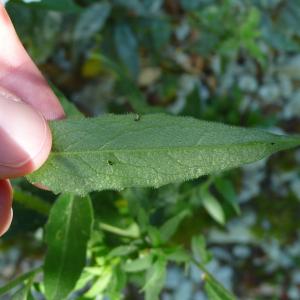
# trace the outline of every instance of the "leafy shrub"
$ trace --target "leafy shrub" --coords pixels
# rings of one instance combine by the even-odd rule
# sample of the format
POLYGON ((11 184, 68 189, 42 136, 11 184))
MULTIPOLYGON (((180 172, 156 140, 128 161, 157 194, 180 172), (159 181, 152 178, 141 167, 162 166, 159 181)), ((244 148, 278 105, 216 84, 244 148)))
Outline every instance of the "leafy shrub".
MULTIPOLYGON (((55 144, 48 161, 41 169, 27 178, 31 181, 43 183, 57 193, 64 192, 56 199, 53 193, 35 190, 24 179, 15 181, 15 199, 28 228, 13 227, 11 237, 19 231, 28 233, 45 226, 46 255, 42 266, 24 274, 0 288, 1 295, 12 291, 14 298, 29 299, 40 296, 53 299, 132 299, 137 288, 149 300, 157 300, 164 287, 168 267, 177 264, 191 269, 194 265, 201 270, 199 283, 209 299, 235 299, 234 295, 224 287, 206 267, 214 259, 206 244, 206 234, 215 227, 219 228, 240 212, 236 189, 240 182, 240 171, 218 173, 230 168, 258 160, 276 151, 298 145, 300 138, 276 136, 257 129, 246 129, 163 114, 186 115, 209 120, 218 120, 235 125, 247 125, 265 127, 279 123, 280 117, 270 113, 265 116, 258 108, 249 105, 243 112, 243 83, 229 85, 223 79, 233 63, 242 64, 252 62, 258 77, 267 72, 269 63, 280 53, 299 51, 299 40, 297 22, 300 8, 296 1, 200 1, 124 0, 102 1, 11 1, 7 6, 27 49, 57 87, 62 89, 81 111, 77 110, 55 87, 69 117, 66 121, 51 123, 55 144), (122 116, 108 115, 86 120, 82 115, 95 116, 106 112, 118 113, 132 112, 122 116), (24 207, 39 214, 36 223, 31 222, 32 214, 25 216, 24 207), (37 279, 40 272, 44 273, 43 281, 37 279)), ((248 83, 244 84, 251 95, 258 87, 248 83)))

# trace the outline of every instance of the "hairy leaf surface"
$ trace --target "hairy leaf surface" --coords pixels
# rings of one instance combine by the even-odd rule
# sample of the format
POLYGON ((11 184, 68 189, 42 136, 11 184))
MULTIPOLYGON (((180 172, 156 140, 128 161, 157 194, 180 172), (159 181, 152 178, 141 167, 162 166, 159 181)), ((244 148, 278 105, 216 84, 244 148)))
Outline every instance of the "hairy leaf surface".
POLYGON ((157 187, 174 182, 179 182, 197 178, 203 175, 228 169, 259 160, 277 151, 290 148, 300 144, 300 138, 272 134, 258 129, 248 129, 194 119, 189 117, 176 117, 159 114, 141 116, 130 115, 108 115, 97 118, 57 121, 51 123, 53 138, 53 149, 47 162, 38 170, 27 178, 32 182, 38 182, 48 187, 55 192, 68 192, 78 194, 84 194, 96 190, 114 189, 118 190, 128 187, 157 187))

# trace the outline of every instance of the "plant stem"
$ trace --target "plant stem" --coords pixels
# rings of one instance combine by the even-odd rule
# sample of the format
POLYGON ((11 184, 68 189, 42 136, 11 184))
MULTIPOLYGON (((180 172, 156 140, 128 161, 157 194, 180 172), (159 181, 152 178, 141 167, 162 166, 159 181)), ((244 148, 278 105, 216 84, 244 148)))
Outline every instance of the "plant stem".
POLYGON ((122 236, 135 239, 139 237, 139 236, 135 234, 131 234, 127 232, 129 231, 110 225, 105 223, 100 222, 99 225, 99 226, 102 230, 122 236))
POLYGON ((35 211, 45 216, 48 216, 51 208, 50 204, 39 197, 27 192, 21 190, 15 189, 14 192, 14 200, 19 203, 21 204, 28 209, 30 209, 35 211))
POLYGON ((205 266, 194 258, 192 257, 191 259, 194 264, 204 273, 203 280, 203 281, 212 282, 216 285, 217 285, 220 290, 231 299, 236 299, 236 297, 229 291, 218 281, 215 278, 206 268, 205 266))
POLYGON ((2 296, 7 293, 14 288, 22 283, 28 279, 32 278, 42 271, 43 267, 44 266, 41 266, 28 272, 23 274, 11 281, 7 284, 1 287, 0 288, 0 296, 2 296))

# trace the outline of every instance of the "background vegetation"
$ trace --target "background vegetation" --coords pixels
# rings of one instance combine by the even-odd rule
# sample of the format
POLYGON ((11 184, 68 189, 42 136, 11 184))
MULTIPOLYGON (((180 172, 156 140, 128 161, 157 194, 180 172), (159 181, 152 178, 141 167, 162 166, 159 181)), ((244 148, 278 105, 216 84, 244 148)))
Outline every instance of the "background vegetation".
MULTIPOLYGON (((140 114, 161 111, 177 115, 190 115, 197 118, 251 127, 261 127, 272 131, 296 133, 300 131, 300 4, 298 0, 123 0, 99 1, 90 0, 30 1, 11 0, 6 4, 21 39, 35 61, 56 88, 61 91, 87 116, 115 113, 136 112, 140 114)), ((243 168, 181 184, 171 185, 158 189, 132 189, 119 192, 104 192, 91 194, 95 217, 94 228, 88 251, 89 265, 85 270, 79 292, 73 294, 71 298, 96 299, 96 295, 110 299, 143 299, 154 300, 161 288, 161 300, 191 300, 214 299, 208 287, 204 290, 203 264, 228 289, 240 299, 300 299, 300 246, 299 225, 300 201, 299 151, 287 151, 243 168), (89 282, 97 282, 94 289, 87 290, 89 282), (191 250, 193 255, 187 258, 186 253, 191 250)), ((4 284, 14 277, 40 265, 46 252, 43 228, 55 197, 52 193, 38 190, 21 179, 15 181, 15 216, 12 229, 0 242, 0 281, 4 284)), ((43 285, 26 280, 26 285, 37 299, 42 299, 43 285)), ((65 103, 67 112, 74 109, 65 103)))

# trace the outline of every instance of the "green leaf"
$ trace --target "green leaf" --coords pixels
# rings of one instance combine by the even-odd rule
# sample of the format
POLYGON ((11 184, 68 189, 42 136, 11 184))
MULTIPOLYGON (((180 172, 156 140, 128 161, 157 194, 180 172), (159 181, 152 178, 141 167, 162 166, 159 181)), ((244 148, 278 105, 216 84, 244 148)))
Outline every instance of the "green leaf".
POLYGON ((159 257, 155 263, 149 269, 146 276, 146 284, 143 289, 145 292, 145 300, 157 300, 159 299, 159 295, 164 285, 166 274, 166 261, 164 257, 159 257))
POLYGON ((152 262, 152 258, 153 259, 151 255, 145 255, 145 256, 137 258, 138 259, 127 261, 123 266, 123 270, 126 272, 138 272, 146 270, 150 267, 151 267, 152 262))
POLYGON ((83 116, 83 114, 78 110, 74 104, 69 101, 66 97, 55 85, 50 82, 50 85, 53 90, 55 94, 58 98, 63 108, 65 113, 68 118, 82 118, 83 116))
POLYGON ((202 121, 187 117, 174 117, 161 114, 145 115, 138 118, 133 114, 126 115, 107 115, 97 118, 74 120, 67 120, 51 122, 53 137, 53 148, 48 160, 39 170, 27 177, 32 182, 38 182, 46 186, 56 193, 65 192, 80 194, 86 194, 92 191, 110 189, 119 190, 129 187, 159 187, 168 183, 184 181, 197 178, 203 175, 228 169, 259 160, 277 151, 294 147, 300 144, 300 138, 272 134, 258 129, 248 129, 210 122, 202 121))
POLYGON ((131 75, 135 78, 139 71, 139 61, 138 46, 136 37, 130 26, 126 23, 121 23, 116 25, 115 32, 114 36, 116 49, 119 57, 123 63, 128 69, 131 75))
POLYGON ((226 300, 236 300, 236 297, 229 291, 219 282, 218 282, 212 274, 206 269, 204 265, 196 260, 192 260, 198 268, 204 273, 202 278, 205 283, 205 289, 209 297, 209 300, 221 300, 219 299, 226 300))
POLYGON ((28 298, 28 294, 30 290, 30 288, 26 286, 25 286, 20 289, 12 296, 11 300, 27 300, 28 298))
POLYGON ((194 236, 192 239, 192 241, 191 246, 193 255, 196 259, 200 257, 201 258, 201 262, 205 264, 209 262, 212 258, 212 256, 210 252, 206 249, 206 243, 205 238, 201 235, 199 236, 194 236))
POLYGON ((47 202, 38 196, 17 188, 17 190, 15 187, 13 195, 14 200, 22 205, 26 208, 32 210, 33 210, 41 214, 41 215, 48 216, 51 207, 50 203, 47 202))
POLYGON ((237 214, 240 214, 240 208, 238 203, 238 199, 234 189, 234 187, 231 181, 228 180, 223 178, 217 178, 214 182, 215 186, 219 193, 223 196, 226 201, 230 204, 237 214))
POLYGON ((147 228, 148 237, 149 237, 151 243, 154 248, 159 246, 161 244, 162 240, 160 230, 158 228, 151 225, 148 225, 147 228))
POLYGON ((144 12, 144 8, 142 3, 141 2, 143 1, 137 0, 114 0, 114 3, 117 5, 123 6, 123 10, 124 8, 135 11, 136 13, 140 13, 144 12))
POLYGON ((82 42, 82 40, 87 40, 91 39, 94 34, 101 30, 105 23, 110 13, 111 9, 111 5, 108 3, 95 3, 84 10, 77 23, 74 30, 74 39, 79 42, 82 42))
POLYGON ((140 113, 154 113, 163 112, 163 109, 158 107, 150 106, 147 102, 146 96, 142 92, 139 88, 136 83, 117 63, 105 56, 101 54, 99 57, 107 69, 114 72, 114 74, 118 79, 118 87, 121 93, 127 98, 129 103, 132 107, 135 112, 140 113))
POLYGON ((134 238, 138 238, 140 233, 139 234, 139 229, 137 225, 134 223, 133 223, 129 226, 126 228, 121 228, 108 224, 101 222, 99 224, 100 229, 118 235, 126 237, 134 238))
MULTIPOLYGON (((49 10, 54 10, 66 12, 75 12, 80 11, 81 8, 72 0, 62 0, 58 1, 48 0, 43 0, 36 2, 36 1, 28 3, 23 3, 25 5, 29 5, 29 6, 41 8, 49 10)), ((19 0, 15 2, 20 2, 22 3, 22 0, 19 0)))
POLYGON ((110 256, 114 257, 117 256, 126 256, 136 251, 137 249, 137 247, 132 245, 127 245, 123 246, 120 246, 115 248, 110 252, 110 256))
POLYGON ((202 201, 202 203, 204 207, 209 214, 214 220, 223 225, 225 222, 225 215, 223 209, 221 205, 215 197, 207 191, 205 191, 201 193, 202 201))
POLYGON ((203 0, 180 0, 180 3, 183 8, 188 11, 192 11, 198 8, 202 5, 203 5, 204 0, 203 2, 203 0))
POLYGON ((89 283, 90 282, 93 280, 94 276, 94 274, 89 273, 85 268, 81 275, 79 279, 76 284, 75 288, 73 289, 78 290, 85 288, 89 283))
POLYGON ((182 211, 179 214, 168 220, 160 227, 160 232, 161 238, 163 242, 167 242, 176 232, 180 224, 186 216, 187 217, 190 213, 190 211, 186 210, 182 211))
POLYGON ((126 273, 122 270, 120 265, 114 267, 113 271, 113 275, 112 277, 109 285, 105 292, 106 295, 108 299, 113 300, 119 300, 123 299, 124 289, 126 287, 127 283, 127 278, 126 273))
POLYGON ((179 247, 175 247, 170 249, 164 249, 164 252, 168 260, 171 261, 178 263, 186 263, 190 262, 191 257, 190 257, 189 253, 180 246, 179 247))
POLYGON ((208 296, 209 300, 236 300, 235 296, 233 295, 227 290, 217 281, 212 277, 208 275, 209 276, 205 277, 206 282, 205 285, 205 290, 208 296))
POLYGON ((108 286, 110 283, 111 279, 113 275, 111 268, 107 267, 105 268, 103 268, 101 273, 99 277, 93 284, 90 289, 89 289, 85 295, 88 298, 94 299, 98 297, 97 296, 101 299, 102 294, 108 286))
POLYGON ((35 269, 23 274, 7 283, 6 285, 0 287, 0 296, 2 296, 9 292, 11 290, 28 280, 29 281, 37 274, 42 271, 42 267, 39 267, 35 269))
POLYGON ((51 211, 46 229, 46 241, 48 245, 48 249, 45 260, 44 275, 45 292, 48 300, 65 299, 75 286, 81 274, 86 262, 86 256, 87 244, 91 233, 93 221, 93 214, 91 202, 89 197, 80 198, 80 197, 67 194, 63 194, 56 201, 51 211))

